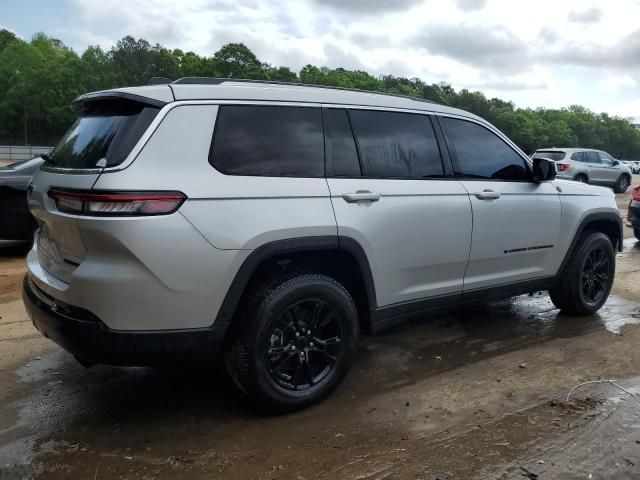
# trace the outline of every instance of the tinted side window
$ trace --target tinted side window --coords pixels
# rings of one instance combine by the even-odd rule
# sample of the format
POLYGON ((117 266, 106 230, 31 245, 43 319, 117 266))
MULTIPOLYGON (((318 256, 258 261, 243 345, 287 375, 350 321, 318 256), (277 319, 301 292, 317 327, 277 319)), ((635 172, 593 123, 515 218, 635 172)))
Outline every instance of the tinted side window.
POLYGON ((597 152, 593 151, 587 151, 585 152, 584 153, 586 158, 586 162, 595 164, 599 163, 599 158, 597 152))
POLYGON ((584 152, 575 152, 570 156, 571 160, 573 160, 581 162, 586 162, 586 160, 584 152))
POLYGON ((324 177, 324 143, 322 129, 322 114, 320 108, 241 105, 226 105, 220 107, 217 119, 210 162, 217 169, 223 173, 234 175, 324 177))
POLYGON ((393 178, 423 178, 443 176, 443 168, 439 150, 434 131, 429 117, 425 115, 379 111, 351 110, 350 115, 354 132, 358 142, 362 162, 363 174, 368 177, 393 178))
POLYGON ((529 180, 529 174, 524 159, 499 137, 489 130, 477 124, 467 121, 452 118, 442 117, 441 121, 447 133, 448 146, 456 160, 455 173, 468 177, 507 180, 529 180))
POLYGON ((361 172, 357 150, 350 123, 346 110, 328 108, 324 111, 326 146, 326 170, 328 176, 360 176, 361 172))

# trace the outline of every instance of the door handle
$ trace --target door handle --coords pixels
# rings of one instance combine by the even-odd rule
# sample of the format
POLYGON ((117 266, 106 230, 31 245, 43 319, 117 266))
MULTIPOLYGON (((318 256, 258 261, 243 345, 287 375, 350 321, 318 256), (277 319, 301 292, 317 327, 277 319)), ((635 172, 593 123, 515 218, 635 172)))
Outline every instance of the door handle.
POLYGON ((484 191, 480 192, 475 192, 474 194, 478 199, 483 200, 492 200, 499 199, 502 193, 498 192, 492 190, 486 189, 484 191))
POLYGON ((342 194, 342 198, 348 203, 367 202, 375 202, 379 200, 381 196, 379 193, 374 193, 367 191, 358 190, 357 192, 353 193, 348 193, 342 194))

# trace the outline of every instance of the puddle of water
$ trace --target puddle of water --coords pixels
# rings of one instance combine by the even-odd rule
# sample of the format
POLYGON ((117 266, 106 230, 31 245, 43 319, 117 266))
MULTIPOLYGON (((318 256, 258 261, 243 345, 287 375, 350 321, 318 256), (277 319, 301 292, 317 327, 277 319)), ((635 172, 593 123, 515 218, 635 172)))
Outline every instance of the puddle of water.
MULTIPOLYGON (((531 457, 531 452, 489 475, 484 478, 517 479, 517 474, 523 466, 541 478, 579 478, 628 480, 640 478, 640 401, 608 383, 586 385, 576 392, 574 402, 579 402, 584 398, 593 398, 602 399, 598 406, 589 414, 587 422, 576 430, 539 444, 535 458, 531 457)), ((635 394, 640 393, 640 376, 615 382, 635 394)))

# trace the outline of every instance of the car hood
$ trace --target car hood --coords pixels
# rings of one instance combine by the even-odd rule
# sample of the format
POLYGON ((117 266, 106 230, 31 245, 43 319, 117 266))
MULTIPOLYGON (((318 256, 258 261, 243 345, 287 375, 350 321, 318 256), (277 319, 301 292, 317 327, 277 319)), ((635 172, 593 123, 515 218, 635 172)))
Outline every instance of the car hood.
POLYGON ((561 195, 580 195, 591 196, 616 197, 611 188, 591 185, 571 180, 565 180, 557 179, 552 182, 557 187, 559 187, 559 191, 561 195))

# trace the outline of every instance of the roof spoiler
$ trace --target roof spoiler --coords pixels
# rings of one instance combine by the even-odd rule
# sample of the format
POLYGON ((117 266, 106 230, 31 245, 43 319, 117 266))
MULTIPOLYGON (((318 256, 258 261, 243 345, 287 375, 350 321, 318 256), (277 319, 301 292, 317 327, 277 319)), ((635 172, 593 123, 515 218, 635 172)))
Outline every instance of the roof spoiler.
POLYGON ((86 94, 79 97, 74 100, 71 105, 71 110, 77 114, 81 112, 83 105, 94 101, 114 99, 126 100, 139 103, 157 108, 161 108, 168 103, 159 100, 147 97, 126 92, 112 91, 103 91, 101 92, 95 92, 86 94))

